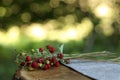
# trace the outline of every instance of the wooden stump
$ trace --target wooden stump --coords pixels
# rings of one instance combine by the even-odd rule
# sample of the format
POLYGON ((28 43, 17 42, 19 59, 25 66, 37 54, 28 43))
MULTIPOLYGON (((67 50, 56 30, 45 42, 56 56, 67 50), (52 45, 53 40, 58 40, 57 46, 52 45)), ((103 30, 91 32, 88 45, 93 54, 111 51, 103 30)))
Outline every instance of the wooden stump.
POLYGON ((82 74, 71 69, 63 65, 60 65, 62 66, 52 68, 48 70, 42 70, 28 71, 23 69, 21 70, 16 71, 16 72, 13 77, 13 80, 95 80, 91 78, 82 74))

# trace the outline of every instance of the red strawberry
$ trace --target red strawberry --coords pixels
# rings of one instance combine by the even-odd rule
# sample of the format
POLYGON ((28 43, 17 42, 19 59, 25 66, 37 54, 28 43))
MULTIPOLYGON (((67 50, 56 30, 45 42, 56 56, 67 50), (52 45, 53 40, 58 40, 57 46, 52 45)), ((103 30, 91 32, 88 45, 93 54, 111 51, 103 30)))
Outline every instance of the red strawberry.
POLYGON ((30 61, 31 59, 30 55, 29 57, 28 55, 26 58, 26 61, 30 61))
POLYGON ((34 61, 35 62, 32 62, 31 66, 34 68, 38 68, 38 63, 34 61))
POLYGON ((45 50, 43 48, 39 48, 39 51, 42 52, 45 50))
POLYGON ((55 67, 59 67, 60 65, 59 61, 58 63, 57 61, 55 64, 55 67))
POLYGON ((46 46, 48 50, 49 49, 51 48, 51 45, 48 45, 46 46))
POLYGON ((25 65, 25 62, 21 62, 20 65, 23 66, 25 65))
POLYGON ((48 65, 46 65, 42 68, 45 70, 49 69, 48 68, 48 65))
POLYGON ((64 55, 61 53, 59 53, 58 56, 60 59, 63 59, 64 55))
POLYGON ((43 63, 43 58, 39 58, 38 61, 39 63, 43 63))
POLYGON ((54 65, 57 61, 57 58, 55 57, 54 58, 53 56, 52 61, 54 65))
POLYGON ((48 69, 52 66, 49 64, 47 64, 48 69))
POLYGON ((55 51, 55 48, 53 47, 52 47, 48 50, 52 53, 56 52, 55 51))

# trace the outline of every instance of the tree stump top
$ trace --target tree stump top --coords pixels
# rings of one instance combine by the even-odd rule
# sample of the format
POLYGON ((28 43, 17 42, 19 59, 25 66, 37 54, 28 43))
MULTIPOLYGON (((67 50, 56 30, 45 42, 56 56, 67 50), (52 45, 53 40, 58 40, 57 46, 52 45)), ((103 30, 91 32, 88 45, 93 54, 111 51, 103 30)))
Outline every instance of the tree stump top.
POLYGON ((62 65, 59 67, 52 68, 48 70, 41 70, 29 71, 22 69, 23 70, 18 70, 14 75, 13 80, 93 80, 93 79, 84 75, 69 68, 63 65, 62 65))

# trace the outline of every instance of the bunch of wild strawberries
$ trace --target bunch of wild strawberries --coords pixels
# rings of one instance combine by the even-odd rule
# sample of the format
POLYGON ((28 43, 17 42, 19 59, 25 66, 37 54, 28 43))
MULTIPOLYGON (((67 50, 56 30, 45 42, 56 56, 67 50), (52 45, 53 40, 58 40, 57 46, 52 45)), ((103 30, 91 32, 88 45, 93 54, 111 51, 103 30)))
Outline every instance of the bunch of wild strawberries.
POLYGON ((29 53, 29 55, 24 52, 20 54, 22 55, 17 56, 17 61, 19 61, 20 67, 23 67, 28 69, 29 70, 41 69, 46 70, 51 68, 52 67, 59 67, 61 62, 65 61, 63 59, 64 56, 62 52, 64 51, 62 51, 63 49, 58 51, 52 46, 51 45, 47 45, 46 48, 41 48, 34 50, 33 48, 30 55, 29 53))

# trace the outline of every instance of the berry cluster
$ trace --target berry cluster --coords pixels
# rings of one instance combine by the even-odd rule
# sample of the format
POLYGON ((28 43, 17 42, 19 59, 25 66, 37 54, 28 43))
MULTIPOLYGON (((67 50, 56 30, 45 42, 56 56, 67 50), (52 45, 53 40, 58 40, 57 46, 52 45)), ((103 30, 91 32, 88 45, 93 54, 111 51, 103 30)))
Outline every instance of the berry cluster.
POLYGON ((47 45, 46 48, 33 49, 27 54, 26 52, 22 52, 22 53, 17 55, 16 60, 17 63, 19 63, 19 66, 23 68, 27 68, 29 70, 41 69, 46 70, 51 68, 52 67, 59 67, 60 65, 60 63, 64 62, 63 56, 64 58, 63 51, 63 45, 61 45, 58 49, 58 50, 54 47, 50 45, 47 45))

